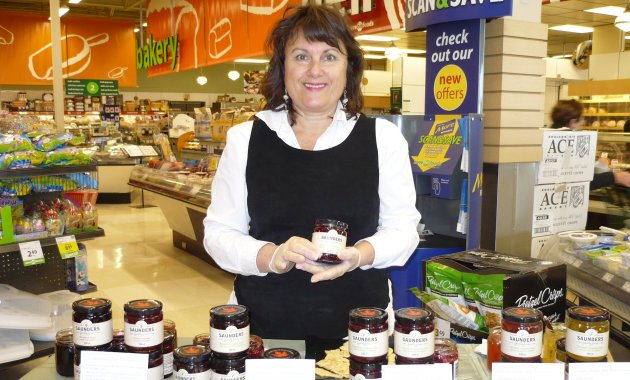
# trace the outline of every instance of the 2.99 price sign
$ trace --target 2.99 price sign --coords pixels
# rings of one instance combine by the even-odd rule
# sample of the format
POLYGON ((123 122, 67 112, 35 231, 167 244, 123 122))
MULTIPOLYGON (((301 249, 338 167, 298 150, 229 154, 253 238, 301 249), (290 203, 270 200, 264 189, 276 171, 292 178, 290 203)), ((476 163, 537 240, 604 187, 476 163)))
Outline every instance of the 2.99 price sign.
POLYGON ((22 259, 25 266, 29 266, 41 264, 45 263, 45 259, 41 245, 39 241, 32 241, 30 242, 19 243, 19 248, 22 259))

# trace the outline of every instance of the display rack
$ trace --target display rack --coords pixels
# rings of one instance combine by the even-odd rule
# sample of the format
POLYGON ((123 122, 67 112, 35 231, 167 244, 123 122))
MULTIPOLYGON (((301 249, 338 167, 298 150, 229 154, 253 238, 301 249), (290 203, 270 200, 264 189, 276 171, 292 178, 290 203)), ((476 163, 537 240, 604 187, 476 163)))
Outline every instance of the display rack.
POLYGON ((584 106, 583 116, 586 120, 583 129, 602 131, 611 131, 624 132, 623 124, 630 118, 630 99, 598 99, 594 100, 590 99, 588 100, 579 100, 584 106))

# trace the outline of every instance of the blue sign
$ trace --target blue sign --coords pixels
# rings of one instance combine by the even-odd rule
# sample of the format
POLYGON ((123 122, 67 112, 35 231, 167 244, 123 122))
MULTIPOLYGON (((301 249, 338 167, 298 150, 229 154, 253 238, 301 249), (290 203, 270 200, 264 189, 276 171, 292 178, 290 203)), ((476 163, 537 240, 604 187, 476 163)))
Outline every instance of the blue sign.
POLYGON ((464 114, 481 112, 477 108, 478 103, 480 47, 480 20, 468 20, 464 21, 432 25, 427 31, 426 42, 427 46, 426 59, 425 114, 464 114))
POLYGON ((408 32, 426 28, 429 25, 440 23, 463 20, 493 18, 509 15, 512 13, 512 0, 406 0, 406 31, 408 32))

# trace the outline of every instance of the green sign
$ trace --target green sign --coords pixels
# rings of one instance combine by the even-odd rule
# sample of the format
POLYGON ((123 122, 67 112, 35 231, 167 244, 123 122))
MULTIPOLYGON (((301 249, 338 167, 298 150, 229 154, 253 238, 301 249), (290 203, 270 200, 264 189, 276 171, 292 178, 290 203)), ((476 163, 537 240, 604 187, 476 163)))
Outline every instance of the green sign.
POLYGON ((395 108, 399 109, 400 111, 402 108, 402 87, 390 87, 390 108, 394 109, 395 108))
POLYGON ((65 81, 66 95, 100 96, 114 96, 119 95, 118 80, 108 80, 74 79, 66 79, 65 81))
POLYGON ((161 41, 154 41, 152 35, 150 35, 147 43, 143 47, 138 45, 136 51, 136 61, 137 69, 148 68, 150 67, 164 64, 170 61, 170 69, 174 71, 177 60, 179 41, 177 33, 175 35, 168 37, 161 41))

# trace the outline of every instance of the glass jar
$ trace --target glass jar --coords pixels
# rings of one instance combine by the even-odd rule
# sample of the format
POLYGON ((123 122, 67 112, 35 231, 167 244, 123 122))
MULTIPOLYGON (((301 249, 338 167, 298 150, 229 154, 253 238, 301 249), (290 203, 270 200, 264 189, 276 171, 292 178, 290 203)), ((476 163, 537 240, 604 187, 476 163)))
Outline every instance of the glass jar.
POLYGON ((162 350, 158 349, 149 353, 148 364, 148 373, 147 380, 160 380, 164 379, 164 374, 163 357, 162 350))
POLYGON ((543 347, 542 354, 541 358, 543 363, 554 363, 556 360, 556 344, 557 340, 562 338, 566 336, 566 327, 564 323, 556 322, 551 324, 551 328, 546 328, 543 335, 543 347))
POLYGON ((404 364, 430 364, 433 362, 434 344, 434 316, 432 312, 421 308, 410 307, 397 310, 395 314, 394 349, 396 356, 397 363, 404 364))
POLYGON ((197 334, 193 339, 193 345, 200 345, 210 349, 210 334, 208 333, 200 333, 202 334, 197 334))
POLYGON ((242 305, 222 305, 210 309, 210 346, 214 355, 225 358, 234 358, 246 356, 250 343, 250 325, 248 308, 242 305))
POLYGON ((212 380, 245 380, 245 361, 248 356, 242 356, 244 357, 229 359, 225 358, 213 357, 211 361, 212 376, 211 377, 212 380))
POLYGON ((74 346, 72 328, 59 330, 56 334, 55 351, 55 361, 57 373, 62 376, 73 376, 74 370, 73 368, 74 364, 74 346))
POLYGON ((381 371, 382 365, 387 365, 387 361, 380 363, 372 363, 374 364, 360 362, 350 359, 349 371, 350 375, 349 380, 377 379, 381 379, 382 375, 381 371))
POLYGON ((349 315, 349 323, 348 340, 350 357, 357 361, 365 363, 379 363, 386 360, 388 347, 388 324, 387 320, 388 316, 385 310, 378 308, 361 307, 350 310, 349 315))
POLYGON ((99 349, 106 346, 109 347, 113 338, 111 301, 103 298, 86 298, 80 300, 74 301, 72 305, 73 311, 73 341, 76 346, 87 348, 99 349))
POLYGON ((198 379, 209 379, 211 374, 211 352, 206 348, 202 346, 192 345, 185 345, 175 349, 174 354, 174 359, 173 363, 174 375, 174 380, 190 380, 191 378, 198 379))
POLYGON ((164 340, 162 346, 164 374, 164 378, 170 377, 173 373, 173 352, 175 348, 175 338, 173 334, 169 332, 168 334, 165 330, 165 335, 164 340))
POLYGON ((531 308, 511 307, 503 310, 501 325, 502 329, 501 336, 501 349, 502 361, 507 362, 541 362, 543 327, 542 312, 536 309, 531 308))
POLYGON ((151 352, 160 349, 164 339, 164 329, 162 308, 163 306, 160 301, 151 299, 140 299, 131 301, 124 305, 124 311, 125 331, 124 338, 128 351, 133 352, 151 352))
POLYGON ((500 326, 495 326, 490 329, 487 341, 487 366, 490 371, 492 370, 492 364, 494 363, 501 362, 501 331, 502 331, 500 326))
POLYGON ((558 362, 567 363, 566 344, 566 337, 564 338, 558 339, 556 343, 556 362, 558 362))
POLYGON ((456 343, 452 339, 442 338, 436 338, 435 340, 434 363, 448 363, 452 365, 452 370, 453 380, 457 380, 458 362, 458 352, 456 343))
POLYGON ((312 236, 312 242, 321 250, 322 256, 316 261, 327 264, 338 264, 342 262, 337 255, 338 251, 346 247, 347 237, 347 231, 348 225, 347 223, 331 219, 317 219, 312 236))
POLYGON ((610 314, 606 309, 588 306, 576 306, 567 309, 566 332, 566 351, 568 359, 572 359, 579 362, 593 362, 605 360, 608 352, 610 322, 610 314))
POLYGON ((267 359, 300 359, 301 355, 295 349, 287 348, 273 348, 265 351, 263 357, 267 359))
POLYGON ((114 352, 126 352, 126 349, 124 343, 124 330, 122 329, 114 329, 113 332, 113 338, 111 347, 111 351, 114 352))
POLYGON ((174 321, 169 319, 163 319, 164 329, 164 334, 165 336, 170 333, 174 336, 174 347, 178 346, 177 334, 176 325, 174 321))
POLYGON ((264 353, 264 344, 262 338, 256 335, 250 335, 250 345, 248 351, 248 358, 253 359, 255 359, 262 358, 264 353))

